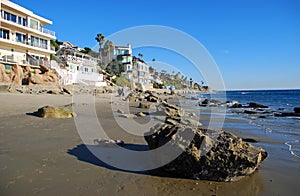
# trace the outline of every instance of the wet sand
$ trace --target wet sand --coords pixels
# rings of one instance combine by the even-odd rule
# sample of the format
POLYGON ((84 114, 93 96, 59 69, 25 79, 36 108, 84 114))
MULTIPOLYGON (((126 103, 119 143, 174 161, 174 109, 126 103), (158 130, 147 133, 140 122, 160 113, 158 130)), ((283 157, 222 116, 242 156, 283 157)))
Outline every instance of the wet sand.
MULTIPOLYGON (((47 105, 62 106, 72 102, 72 97, 63 95, 31 95, 0 93, 1 106, 0 115, 0 176, 0 195, 52 195, 56 194, 89 195, 195 195, 297 195, 300 190, 298 185, 300 178, 300 160, 289 156, 285 145, 260 136, 258 144, 267 150, 269 156, 263 163, 260 169, 252 175, 237 182, 222 183, 165 177, 147 173, 137 173, 119 170, 111 167, 100 161, 91 154, 83 143, 78 133, 73 119, 42 119, 29 114, 41 107, 47 105)), ((96 98, 96 110, 102 126, 109 134, 112 139, 121 139, 130 144, 145 144, 142 137, 132 137, 132 135, 120 132, 120 127, 115 123, 111 109, 111 95, 102 95, 96 98)), ((233 127, 231 131, 252 138, 258 136, 249 134, 251 131, 244 132, 237 127, 233 127)), ((130 110, 134 113, 140 110, 133 105, 130 110)), ((234 124, 234 119, 229 122, 234 124)))

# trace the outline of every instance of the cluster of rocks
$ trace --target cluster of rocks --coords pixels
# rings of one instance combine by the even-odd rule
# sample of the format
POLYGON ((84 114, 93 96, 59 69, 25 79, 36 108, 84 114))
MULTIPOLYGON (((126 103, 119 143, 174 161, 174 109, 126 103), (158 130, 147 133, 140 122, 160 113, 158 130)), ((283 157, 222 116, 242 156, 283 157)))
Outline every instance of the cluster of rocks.
POLYGON ((58 79, 56 73, 55 73, 46 66, 42 64, 41 63, 40 68, 34 68, 27 66, 20 66, 17 64, 10 66, 10 70, 5 70, 5 65, 0 63, 0 82, 3 83, 14 85, 18 85, 39 84, 54 84, 58 82, 58 79))
POLYGON ((33 85, 15 85, 4 84, 0 85, 0 92, 8 92, 26 94, 51 94, 60 95, 67 94, 71 95, 76 94, 91 94, 95 96, 98 96, 102 94, 114 93, 116 91, 114 87, 111 86, 103 87, 88 86, 82 85, 72 85, 62 86, 53 84, 37 85, 39 84, 33 85))
POLYGON ((294 110, 294 112, 285 112, 277 113, 279 112, 274 113, 274 116, 279 117, 291 117, 295 116, 296 117, 300 117, 300 107, 295 107, 294 110))
MULTIPOLYGON (((132 101, 140 101, 159 102, 156 106, 157 110, 163 110, 166 115, 165 122, 152 127, 150 131, 146 133, 144 137, 150 149, 156 149, 168 143, 174 146, 174 149, 181 149, 182 153, 174 160, 159 169, 177 177, 218 181, 236 181, 243 177, 251 174, 258 168, 261 163, 268 155, 262 148, 253 146, 234 135, 223 131, 217 132, 201 128, 202 124, 199 122, 190 118, 178 105, 170 103, 160 98, 153 93, 149 92, 143 93, 137 93, 135 92, 130 95, 132 101), (188 140, 182 133, 193 134, 192 139, 188 140)), ((140 107, 145 108, 150 108, 144 106, 141 102, 140 107)), ((159 156, 154 159, 165 159, 159 156)))
POLYGON ((158 97, 158 94, 154 94, 156 93, 150 91, 146 91, 144 92, 140 90, 135 90, 137 91, 133 91, 128 95, 127 99, 131 102, 146 101, 154 103, 159 103, 163 100, 162 99, 158 97))
MULTIPOLYGON (((245 110, 243 112, 246 114, 271 114, 277 117, 299 117, 300 115, 300 109, 299 107, 295 107, 294 110, 294 112, 273 112, 263 110, 269 108, 268 106, 261 104, 253 102, 250 102, 248 105, 244 106, 241 104, 237 102, 235 102, 229 107, 232 108, 245 108, 245 110)), ((263 116, 258 116, 261 118, 266 116, 261 115, 263 116)))

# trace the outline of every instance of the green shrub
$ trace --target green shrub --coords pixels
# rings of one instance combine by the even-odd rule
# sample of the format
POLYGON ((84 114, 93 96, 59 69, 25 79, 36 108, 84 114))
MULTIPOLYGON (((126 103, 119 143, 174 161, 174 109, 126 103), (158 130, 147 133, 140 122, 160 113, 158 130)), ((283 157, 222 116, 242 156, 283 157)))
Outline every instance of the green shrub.
POLYGON ((123 77, 118 77, 114 79, 113 82, 114 83, 118 86, 122 86, 123 87, 124 86, 131 87, 130 81, 127 79, 123 77))

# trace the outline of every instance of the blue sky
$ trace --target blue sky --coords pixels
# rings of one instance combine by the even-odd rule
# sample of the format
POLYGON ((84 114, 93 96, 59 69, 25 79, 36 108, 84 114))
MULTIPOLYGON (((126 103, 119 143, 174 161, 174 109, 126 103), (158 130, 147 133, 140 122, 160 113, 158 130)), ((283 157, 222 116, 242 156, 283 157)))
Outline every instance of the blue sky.
MULTIPOLYGON (((164 1, 160 0, 142 1, 103 1, 99 0, 69 1, 54 0, 48 1, 26 0, 11 0, 14 2, 29 9, 38 14, 53 21, 53 25, 47 27, 55 31, 59 40, 71 42, 82 47, 87 46, 93 48, 97 43, 94 38, 96 34, 101 32, 107 36, 123 29, 141 25, 161 25, 175 28, 192 36, 204 45, 216 62, 221 72, 227 89, 275 89, 300 88, 300 1, 296 0, 214 0, 164 1)), ((143 53, 146 61, 156 58, 156 60, 173 65, 183 73, 197 81, 202 81, 201 75, 195 71, 186 59, 167 52, 142 48, 134 51, 135 55, 139 52, 143 53)))

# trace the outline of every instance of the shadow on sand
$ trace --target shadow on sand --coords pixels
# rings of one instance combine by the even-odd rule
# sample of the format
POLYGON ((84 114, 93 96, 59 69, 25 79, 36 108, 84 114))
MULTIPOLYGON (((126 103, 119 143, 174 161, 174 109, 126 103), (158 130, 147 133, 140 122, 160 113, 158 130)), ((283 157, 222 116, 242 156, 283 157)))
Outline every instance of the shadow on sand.
MULTIPOLYGON (((187 179, 179 176, 175 176, 165 172, 160 169, 154 169, 156 170, 138 172, 132 171, 122 170, 111 166, 105 163, 100 160, 89 151, 88 146, 84 145, 85 144, 81 144, 72 149, 68 150, 68 154, 77 157, 78 160, 82 161, 104 168, 115 171, 119 171, 136 174, 168 178, 187 179)), ((244 194, 257 195, 264 191, 264 186, 260 172, 253 172, 255 173, 244 178, 239 181, 235 182, 216 182, 218 186, 222 186, 222 188, 226 193, 226 191, 232 193, 232 195, 246 195, 244 194)), ((122 147, 132 150, 139 151, 144 151, 148 150, 148 145, 130 144, 126 144, 122 147)), ((203 182, 206 180, 202 181, 203 182)), ((208 182, 210 181, 205 181, 208 182)))
MULTIPOLYGON (((111 170, 117 171, 121 171, 130 173, 148 175, 154 176, 165 177, 178 178, 178 176, 174 176, 159 169, 157 169, 149 171, 139 171, 141 172, 133 171, 129 171, 116 168, 100 160, 93 154, 92 154, 88 148, 88 146, 84 144, 79 144, 81 145, 77 145, 75 148, 67 150, 67 153, 73 156, 77 157, 78 160, 92 164, 101 167, 111 170)), ((135 151, 145 151, 149 150, 149 149, 147 145, 137 144, 124 144, 126 145, 122 146, 124 148, 135 151)))

